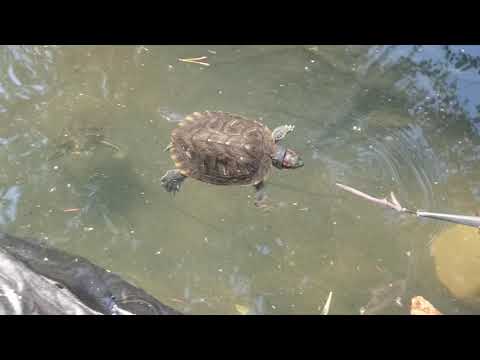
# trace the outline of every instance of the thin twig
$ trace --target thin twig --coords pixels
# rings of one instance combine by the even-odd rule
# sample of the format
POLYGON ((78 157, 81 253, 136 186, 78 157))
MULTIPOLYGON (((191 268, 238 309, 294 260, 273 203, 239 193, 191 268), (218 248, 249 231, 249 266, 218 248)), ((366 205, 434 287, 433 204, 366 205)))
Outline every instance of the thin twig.
POLYGON ((334 292, 330 291, 325 304, 322 310, 321 315, 328 315, 330 308, 331 301, 333 293, 334 292))
POLYGON ((390 193, 390 200, 386 198, 380 199, 381 198, 376 198, 360 191, 348 186, 338 183, 336 183, 337 186, 351 193, 361 197, 372 202, 388 207, 396 211, 401 212, 416 213, 413 211, 405 208, 401 206, 401 205, 396 198, 393 192, 390 193))
POLYGON ((72 212, 76 212, 82 210, 79 208, 67 208, 69 209, 64 209, 63 212, 65 213, 72 212))
POLYGON ((178 58, 179 61, 188 63, 192 63, 201 65, 206 66, 210 66, 210 64, 208 63, 199 61, 199 60, 203 60, 207 59, 207 56, 203 56, 201 57, 191 58, 181 59, 183 58, 178 58))

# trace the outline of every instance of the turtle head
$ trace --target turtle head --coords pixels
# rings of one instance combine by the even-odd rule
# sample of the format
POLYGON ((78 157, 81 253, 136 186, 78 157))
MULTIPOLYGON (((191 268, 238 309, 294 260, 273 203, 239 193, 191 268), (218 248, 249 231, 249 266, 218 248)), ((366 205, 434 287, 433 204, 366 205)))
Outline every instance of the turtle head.
POLYGON ((279 169, 293 169, 301 167, 305 164, 304 163, 300 156, 295 152, 280 145, 276 145, 276 151, 272 158, 272 162, 275 167, 279 169))

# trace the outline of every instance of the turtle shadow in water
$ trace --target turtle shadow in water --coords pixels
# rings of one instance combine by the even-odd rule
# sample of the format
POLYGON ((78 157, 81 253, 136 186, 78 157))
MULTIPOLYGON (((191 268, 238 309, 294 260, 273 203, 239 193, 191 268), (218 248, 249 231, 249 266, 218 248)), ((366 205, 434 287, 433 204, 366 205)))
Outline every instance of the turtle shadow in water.
MULTIPOLYGON (((105 152, 103 156, 99 153, 83 161, 63 163, 63 183, 70 184, 80 206, 82 213, 91 218, 103 217, 107 223, 113 222, 110 226, 116 228, 118 224, 128 222, 134 212, 145 206, 149 200, 153 203, 166 194, 161 187, 145 183, 139 173, 135 171, 131 160, 127 157, 120 159, 112 159, 109 153, 105 152)), ((200 217, 175 204, 174 197, 170 197, 169 207, 179 215, 190 219, 220 234, 224 234, 224 230, 204 220, 200 217)), ((125 224, 121 227, 129 227, 129 224, 125 224)))
MULTIPOLYGON (((140 180, 140 175, 134 171, 129 161, 123 160, 121 161, 112 161, 97 168, 98 179, 91 182, 98 187, 97 201, 104 205, 112 212, 118 215, 126 216, 139 207, 144 207, 147 197, 158 199, 165 195, 163 189, 154 187, 146 187, 140 180)), ((202 220, 201 218, 195 215, 175 204, 173 198, 171 198, 172 202, 169 206, 176 212, 201 224, 217 232, 223 233, 222 229, 202 220)))

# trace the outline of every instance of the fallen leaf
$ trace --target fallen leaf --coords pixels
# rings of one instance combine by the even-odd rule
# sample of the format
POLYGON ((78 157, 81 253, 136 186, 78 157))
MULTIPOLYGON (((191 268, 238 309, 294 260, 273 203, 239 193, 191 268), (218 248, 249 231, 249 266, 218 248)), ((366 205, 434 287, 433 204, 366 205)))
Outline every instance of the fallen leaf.
POLYGON ((431 303, 421 296, 417 296, 411 299, 411 309, 410 314, 413 315, 442 315, 442 313, 437 310, 431 303))
POLYGON ((237 311, 238 312, 242 315, 244 315, 248 314, 250 310, 247 306, 236 304, 235 303, 235 307, 237 311))

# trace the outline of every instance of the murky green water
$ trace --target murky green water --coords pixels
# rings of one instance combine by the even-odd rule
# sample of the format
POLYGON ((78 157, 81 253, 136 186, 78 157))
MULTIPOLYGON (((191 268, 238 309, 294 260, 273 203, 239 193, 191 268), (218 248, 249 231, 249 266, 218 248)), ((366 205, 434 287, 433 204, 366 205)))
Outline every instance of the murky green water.
POLYGON ((480 47, 441 46, 306 46, 5 46, 0 49, 0 230, 20 236, 38 237, 57 247, 83 256, 123 276, 178 310, 194 314, 236 314, 239 304, 258 314, 319 314, 329 291, 333 291, 331 314, 357 314, 373 298, 367 311, 382 314, 407 314, 410 296, 422 295, 447 313, 472 312, 455 301, 437 280, 430 251, 431 239, 448 224, 403 217, 336 190, 333 184, 338 181, 381 197, 393 190, 404 205, 434 211, 474 214, 480 197, 480 174, 476 169, 479 153, 480 47), (174 125, 160 113, 165 110, 184 114, 205 109, 230 111, 261 118, 270 128, 287 123, 296 125, 296 132, 284 141, 304 156, 306 167, 292 171, 276 171, 270 179, 268 194, 276 207, 268 213, 254 208, 253 189, 246 187, 218 187, 188 180, 175 198, 161 188, 159 179, 173 164, 164 149, 174 125), (99 134, 122 150, 87 142, 90 133, 99 134), (60 157, 51 156, 67 142, 80 146, 60 157), (181 62, 177 59, 205 56, 209 66, 181 62))

